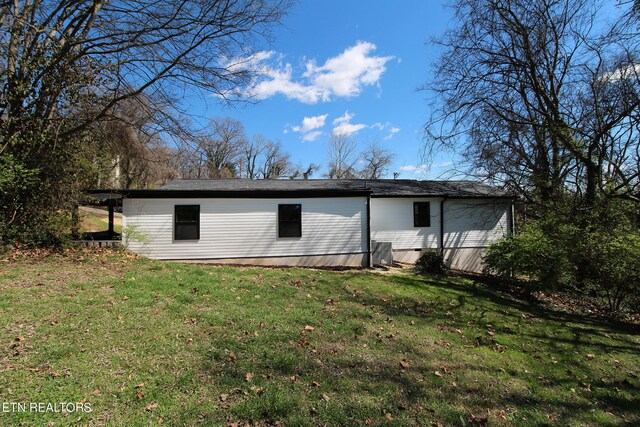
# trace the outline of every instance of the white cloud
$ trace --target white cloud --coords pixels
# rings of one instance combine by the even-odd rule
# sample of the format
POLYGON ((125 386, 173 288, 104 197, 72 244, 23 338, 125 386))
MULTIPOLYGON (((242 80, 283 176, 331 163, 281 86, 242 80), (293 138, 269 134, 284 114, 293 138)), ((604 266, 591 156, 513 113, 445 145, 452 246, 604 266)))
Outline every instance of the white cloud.
POLYGON ((254 86, 245 89, 245 94, 261 100, 266 99, 277 94, 282 94, 290 99, 294 99, 307 104, 316 104, 323 96, 321 92, 318 88, 298 83, 292 81, 292 68, 290 64, 286 64, 283 70, 274 69, 267 66, 262 74, 268 78, 252 85, 254 86))
POLYGON ((420 164, 418 165, 405 165, 400 167, 401 172, 402 171, 412 172, 415 174, 426 174, 428 171, 429 166, 425 164, 420 164))
POLYGON ((339 55, 329 59, 321 66, 316 66, 314 60, 306 63, 307 70, 303 76, 309 78, 315 86, 322 88, 324 93, 328 95, 332 94, 338 97, 352 97, 360 94, 363 86, 377 84, 386 69, 385 65, 392 57, 369 56, 377 48, 373 43, 365 42, 357 42, 355 46, 346 49, 339 55))
POLYGON ((373 43, 360 41, 339 54, 326 60, 322 65, 318 66, 315 60, 308 60, 305 64, 305 72, 298 78, 294 77, 293 68, 289 63, 282 64, 282 57, 275 63, 268 63, 274 56, 274 51, 267 51, 259 52, 247 58, 224 61, 225 65, 241 69, 251 70, 261 75, 247 87, 239 89, 237 95, 249 96, 258 99, 265 99, 280 94, 290 99, 309 104, 315 104, 319 102, 326 102, 338 97, 348 98, 358 96, 365 86, 378 85, 382 75, 386 70, 386 64, 393 56, 373 56, 376 47, 373 43))
POLYGON ((612 71, 608 72, 603 75, 601 79, 607 83, 611 83, 615 82, 619 80, 623 80, 631 78, 637 78, 640 73, 640 64, 630 64, 625 66, 622 66, 612 71))
POLYGON ((265 67, 262 63, 272 58, 276 53, 273 51, 259 51, 247 57, 234 57, 232 58, 226 57, 222 59, 222 65, 230 71, 234 72, 246 70, 251 70, 257 72, 263 72, 265 67))
POLYGON ((363 129, 369 127, 366 125, 361 123, 357 124, 350 123, 351 119, 355 116, 347 111, 343 115, 335 119, 334 119, 332 123, 334 126, 332 131, 333 135, 340 136, 348 136, 354 134, 363 129))
POLYGON ((293 126, 290 129, 294 132, 300 133, 302 137, 303 141, 314 141, 320 137, 323 132, 317 129, 324 127, 328 114, 323 114, 325 115, 320 115, 308 117, 305 116, 302 121, 301 125, 293 126))
POLYGON ((389 130, 389 134, 383 138, 386 140, 389 140, 393 138, 393 137, 396 133, 400 132, 400 129, 396 127, 391 127, 389 130))
POLYGON ((380 130, 378 131, 383 131, 388 130, 389 133, 384 137, 384 140, 388 140, 392 139, 394 135, 400 131, 400 128, 395 127, 389 122, 384 123, 376 122, 370 126, 370 128, 380 130))
POLYGON ((338 125, 342 124, 347 123, 354 117, 354 114, 350 114, 347 109, 344 114, 341 116, 333 120, 332 123, 334 125, 338 125))
POLYGON ((306 133, 319 128, 324 127, 326 119, 328 114, 314 116, 308 117, 304 116, 301 126, 293 126, 292 129, 293 131, 302 133, 306 133))
POLYGON ((410 165, 404 165, 400 167, 401 171, 409 172, 413 172, 415 174, 422 175, 426 175, 430 170, 437 169, 446 169, 452 167, 453 163, 449 161, 446 162, 426 164, 410 165))
POLYGON ((318 139, 322 134, 324 132, 320 131, 312 131, 303 135, 302 139, 304 140, 302 141, 314 141, 318 139))

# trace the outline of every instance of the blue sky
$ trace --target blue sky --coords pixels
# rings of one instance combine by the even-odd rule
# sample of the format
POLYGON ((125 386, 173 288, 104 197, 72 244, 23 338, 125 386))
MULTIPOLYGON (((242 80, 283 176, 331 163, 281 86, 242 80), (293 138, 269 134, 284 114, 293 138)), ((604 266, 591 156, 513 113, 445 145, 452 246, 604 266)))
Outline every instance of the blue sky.
POLYGON ((376 139, 396 155, 387 177, 398 171, 401 177, 421 179, 436 178, 450 167, 451 153, 435 157, 429 169, 425 167, 421 158, 421 129, 428 115, 428 93, 416 90, 431 78, 431 65, 438 57, 437 49, 428 43, 432 37, 442 35, 450 18, 449 11, 438 1, 416 0, 398 2, 345 0, 337 1, 303 0, 292 8, 280 27, 276 29, 272 43, 250 60, 266 74, 251 86, 238 89, 250 94, 260 102, 230 107, 222 106, 213 96, 204 103, 202 97, 192 99, 192 106, 197 114, 206 118, 230 116, 243 122, 248 136, 259 134, 281 142, 296 164, 320 163, 322 169, 312 177, 319 178, 327 169, 327 139, 331 133, 351 134, 362 148, 370 141, 376 139))

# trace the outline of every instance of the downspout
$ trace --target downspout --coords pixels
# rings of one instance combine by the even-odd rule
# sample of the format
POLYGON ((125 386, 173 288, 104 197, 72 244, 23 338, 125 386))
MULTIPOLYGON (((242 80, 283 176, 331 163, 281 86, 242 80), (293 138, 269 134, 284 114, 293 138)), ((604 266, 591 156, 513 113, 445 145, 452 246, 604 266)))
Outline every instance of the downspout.
POLYGON ((367 196, 367 230, 366 234, 367 238, 367 256, 366 267, 371 269, 372 265, 371 241, 371 207, 370 209, 371 201, 371 197, 370 192, 367 196))
POLYGON ((509 236, 513 236, 515 233, 515 206, 513 202, 513 200, 510 204, 510 207, 509 212, 510 216, 508 226, 509 226, 508 233, 509 236))
POLYGON ((439 244, 441 255, 445 256, 444 255, 444 204, 447 198, 448 197, 444 196, 440 203, 440 240, 439 244))

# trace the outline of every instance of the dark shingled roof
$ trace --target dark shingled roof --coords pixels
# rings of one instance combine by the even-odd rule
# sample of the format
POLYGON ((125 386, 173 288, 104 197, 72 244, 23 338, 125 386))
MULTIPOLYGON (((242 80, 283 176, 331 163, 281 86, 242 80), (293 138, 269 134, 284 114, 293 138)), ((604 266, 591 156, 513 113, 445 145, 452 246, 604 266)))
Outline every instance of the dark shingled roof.
POLYGON ((157 190, 202 191, 237 192, 258 191, 274 191, 278 192, 321 191, 353 191, 360 192, 369 190, 365 185, 364 181, 354 180, 292 180, 288 179, 272 180, 256 180, 234 178, 230 179, 180 179, 174 180, 163 186, 157 190))
POLYGON ((219 179, 194 180, 180 179, 171 182, 155 190, 147 190, 159 193, 167 191, 213 193, 252 193, 256 194, 260 192, 277 193, 329 193, 333 192, 346 193, 354 193, 371 192, 372 197, 425 197, 494 198, 513 197, 508 192, 479 182, 471 181, 429 181, 407 180, 365 180, 361 179, 343 180, 318 179, 302 180, 291 180, 287 179, 277 180, 219 179))
POLYGON ((487 197, 491 198, 512 197, 510 193, 501 189, 484 184, 480 182, 459 180, 460 181, 438 181, 404 180, 372 180, 368 182, 372 192, 372 196, 377 197, 426 196, 440 197, 465 198, 487 197))

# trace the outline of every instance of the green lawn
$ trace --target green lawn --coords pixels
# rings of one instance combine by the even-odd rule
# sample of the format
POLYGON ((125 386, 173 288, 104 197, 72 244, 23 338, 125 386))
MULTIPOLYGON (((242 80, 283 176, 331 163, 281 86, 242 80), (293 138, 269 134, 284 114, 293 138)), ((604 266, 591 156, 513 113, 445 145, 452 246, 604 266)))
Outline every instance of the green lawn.
MULTIPOLYGON (((104 215, 97 215, 85 212, 81 212, 81 223, 80 227, 82 232, 90 232, 107 231, 109 226, 108 219, 108 214, 106 211, 104 215)), ((122 225, 116 222, 114 225, 114 231, 119 234, 123 233, 122 232, 122 225)))
POLYGON ((0 425, 158 425, 224 425, 248 422, 259 425, 482 425, 486 416, 490 425, 636 425, 640 423, 640 331, 539 309, 490 289, 486 285, 462 278, 434 279, 407 273, 385 274, 361 271, 336 272, 301 269, 271 269, 203 266, 151 261, 116 253, 73 252, 67 255, 0 261, 0 401, 5 402, 85 402, 91 404, 92 413, 0 413, 0 425))

